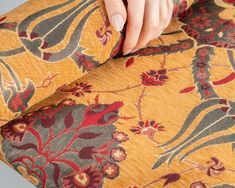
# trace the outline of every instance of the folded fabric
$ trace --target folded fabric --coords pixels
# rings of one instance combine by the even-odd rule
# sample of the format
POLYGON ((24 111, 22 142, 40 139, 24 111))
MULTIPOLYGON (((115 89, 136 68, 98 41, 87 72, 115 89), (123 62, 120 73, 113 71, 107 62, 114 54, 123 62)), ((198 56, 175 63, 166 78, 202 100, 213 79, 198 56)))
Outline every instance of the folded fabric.
POLYGON ((235 22, 234 18, 235 8, 235 2, 227 0, 200 0, 187 10, 182 12, 177 19, 173 19, 170 26, 159 39, 152 42, 145 48, 125 57, 118 54, 98 69, 92 71, 72 83, 59 87, 53 95, 30 108, 26 113, 2 126, 0 139, 1 143, 0 158, 20 173, 37 187, 90 188, 110 187, 119 188, 157 188, 166 187, 179 188, 183 187, 196 188, 235 188, 235 160, 233 151, 235 147, 235 91, 235 22))
MULTIPOLYGON (((22 6, 4 16, 0 17, 0 33, 1 39, 0 44, 0 89, 1 93, 0 102, 0 125, 5 123, 28 108, 53 94, 58 87, 72 82, 103 63, 117 54, 120 50, 122 42, 123 34, 114 31, 109 25, 104 7, 103 1, 91 0, 61 0, 39 1, 31 0, 22 6)), ((182 1, 176 0, 174 15, 177 15, 185 9, 192 1, 187 2, 186 0, 182 1)))

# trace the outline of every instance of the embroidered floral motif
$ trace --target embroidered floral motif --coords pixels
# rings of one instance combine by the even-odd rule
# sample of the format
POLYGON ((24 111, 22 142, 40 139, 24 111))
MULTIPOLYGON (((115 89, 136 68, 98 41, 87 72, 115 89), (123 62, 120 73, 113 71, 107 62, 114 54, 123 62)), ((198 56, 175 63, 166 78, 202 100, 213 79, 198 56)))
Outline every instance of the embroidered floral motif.
POLYGON ((62 184, 63 188, 85 188, 92 187, 97 188, 101 185, 103 180, 103 176, 101 172, 95 167, 90 166, 83 170, 76 172, 74 172, 71 174, 62 178, 62 184))
POLYGON ((121 142, 127 142, 125 141, 129 140, 128 135, 122 132, 118 132, 116 130, 113 134, 113 137, 116 141, 121 142))
POLYGON ((152 70, 148 72, 143 73, 141 76, 142 80, 142 84, 146 86, 161 86, 165 84, 167 79, 169 78, 166 75, 167 72, 166 69, 163 69, 158 71, 152 70))
POLYGON ((120 162, 124 160, 125 160, 126 156, 127 156, 125 150, 122 148, 114 148, 116 149, 112 149, 111 152, 110 157, 115 160, 115 161, 120 162))
POLYGON ((220 175, 224 170, 225 172, 225 168, 223 164, 223 163, 216 158, 212 157, 210 161, 207 162, 208 166, 209 166, 207 170, 207 175, 210 176, 216 176, 220 175))
POLYGON ((28 130, 28 125, 29 121, 25 118, 26 119, 22 118, 21 119, 17 119, 12 121, 5 126, 1 129, 1 133, 3 136, 3 137, 12 142, 21 142, 25 134, 28 130))
POLYGON ((102 171, 105 177, 112 179, 116 178, 119 174, 119 167, 115 164, 110 163, 106 163, 103 167, 103 170, 102 171))
POLYGON ((58 90, 62 92, 66 92, 70 93, 75 96, 78 97, 84 96, 86 92, 87 93, 91 93, 91 90, 92 86, 86 83, 75 83, 75 85, 71 88, 67 88, 70 86, 65 85, 59 88, 58 90))
POLYGON ((206 185, 200 181, 196 182, 193 182, 190 186, 190 188, 206 188, 206 185))
POLYGON ((119 174, 118 162, 125 160, 127 156, 126 151, 119 144, 128 140, 128 136, 121 132, 117 132, 114 123, 119 119, 118 111, 122 106, 123 102, 115 102, 111 104, 100 104, 97 96, 94 103, 88 106, 81 104, 76 104, 73 100, 69 99, 64 100, 57 105, 52 105, 44 107, 37 111, 25 115, 21 118, 10 122, 0 129, 4 138, 2 146, 6 160, 10 163, 17 169, 21 166, 28 170, 28 174, 33 176, 38 179, 39 184, 36 186, 43 187, 62 187, 66 188, 75 187, 79 188, 86 187, 101 187, 104 177, 112 179, 116 178, 119 174), (14 153, 10 152, 14 149, 14 153))
POLYGON ((148 121, 142 122, 144 121, 140 121, 138 126, 132 127, 131 130, 133 132, 136 134, 141 134, 146 136, 151 139, 153 139, 155 134, 158 132, 165 131, 165 130, 164 126, 160 125, 160 124, 155 122, 154 120, 150 121, 146 120, 148 121))

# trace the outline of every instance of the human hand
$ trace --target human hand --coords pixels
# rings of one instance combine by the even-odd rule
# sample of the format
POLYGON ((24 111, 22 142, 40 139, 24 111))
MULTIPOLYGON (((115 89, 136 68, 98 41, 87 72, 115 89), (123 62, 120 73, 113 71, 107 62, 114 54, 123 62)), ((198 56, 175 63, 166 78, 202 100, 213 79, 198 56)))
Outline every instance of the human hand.
POLYGON ((172 0, 127 0, 128 4, 126 8, 122 0, 105 0, 106 9, 108 14, 109 20, 112 26, 118 31, 122 30, 127 21, 126 36, 123 47, 123 54, 125 55, 136 51, 145 46, 153 39, 158 38, 169 24, 171 20, 173 12, 174 5, 172 0))

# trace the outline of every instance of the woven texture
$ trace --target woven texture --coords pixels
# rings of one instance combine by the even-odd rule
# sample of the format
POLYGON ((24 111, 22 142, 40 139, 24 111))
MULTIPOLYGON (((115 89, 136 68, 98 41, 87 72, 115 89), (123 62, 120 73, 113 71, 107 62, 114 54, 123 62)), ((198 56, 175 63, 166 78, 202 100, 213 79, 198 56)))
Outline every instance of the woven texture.
MULTIPOLYGON (((3 17, 0 27, 2 50, 16 49, 23 45, 24 52, 1 57, 0 72, 2 97, 0 101, 2 123, 0 140, 1 142, 0 159, 9 164, 37 187, 92 188, 108 187, 145 188, 177 187, 202 188, 235 187, 235 161, 234 157, 235 141, 235 81, 235 0, 207 0, 189 1, 175 1, 174 16, 170 25, 160 38, 150 43, 146 48, 124 57, 119 53, 124 33, 116 33, 108 24, 102 1, 52 1, 49 4, 31 1, 3 17), (83 2, 81 14, 75 15, 77 20, 71 22, 64 39, 51 48, 51 43, 44 42, 45 48, 40 48, 44 55, 40 54, 35 46, 44 30, 38 29, 43 20, 65 13, 83 2), (81 34, 76 51, 64 57, 65 53, 60 54, 60 60, 54 62, 54 54, 65 48, 76 27, 89 14, 83 26, 79 26, 81 34), (55 7, 59 3, 69 3, 62 7, 37 18, 27 27, 27 32, 19 31, 23 19, 26 23, 33 17, 25 18, 48 7, 55 7), (13 96, 9 89, 15 88, 17 96, 29 99, 26 108, 17 106, 18 111, 12 110, 12 99, 5 100, 5 96, 13 96), (89 73, 86 65, 94 65, 89 73), (28 85, 35 88, 28 91, 28 85), (20 83, 20 90, 17 88, 20 83)), ((61 34, 53 35, 52 44, 58 41, 63 30, 57 30, 61 34)), ((19 100, 13 100, 15 104, 19 104, 19 100)), ((47 22, 44 26, 51 27, 47 22)))

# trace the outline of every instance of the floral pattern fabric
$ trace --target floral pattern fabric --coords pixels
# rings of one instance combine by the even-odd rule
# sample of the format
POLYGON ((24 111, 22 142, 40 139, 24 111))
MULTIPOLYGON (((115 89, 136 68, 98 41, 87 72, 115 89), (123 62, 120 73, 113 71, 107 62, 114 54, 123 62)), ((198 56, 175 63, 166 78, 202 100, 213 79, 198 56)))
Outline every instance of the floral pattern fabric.
MULTIPOLYGON (((235 11, 235 0, 198 0, 191 6, 185 1, 176 1, 175 14, 179 17, 173 19, 171 24, 159 39, 151 42, 146 48, 124 57, 120 54, 118 50, 122 36, 116 38, 110 51, 112 58, 103 65, 71 83, 65 83, 57 88, 53 95, 41 101, 13 120, 1 127, 1 143, 0 158, 20 173, 37 187, 65 187, 89 188, 112 187, 141 188, 159 187, 220 188, 235 187, 235 161, 234 157, 235 141, 235 99, 234 95, 235 81, 235 40, 233 36, 235 29, 234 15, 235 11)), ((103 45, 109 45, 113 34, 106 32, 107 39, 96 33, 103 45)), ((15 24, 9 22, 9 27, 15 24)))

